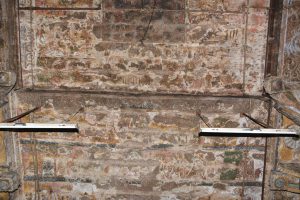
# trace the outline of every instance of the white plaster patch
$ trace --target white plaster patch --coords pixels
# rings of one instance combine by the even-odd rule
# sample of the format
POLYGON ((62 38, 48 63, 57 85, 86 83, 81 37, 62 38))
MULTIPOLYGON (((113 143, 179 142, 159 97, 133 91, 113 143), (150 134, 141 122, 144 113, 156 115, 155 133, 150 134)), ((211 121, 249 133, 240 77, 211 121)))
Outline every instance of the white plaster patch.
POLYGON ((90 194, 89 195, 95 192, 96 192, 97 188, 96 185, 92 184, 80 183, 74 183, 73 187, 73 191, 75 192, 84 193, 90 194))

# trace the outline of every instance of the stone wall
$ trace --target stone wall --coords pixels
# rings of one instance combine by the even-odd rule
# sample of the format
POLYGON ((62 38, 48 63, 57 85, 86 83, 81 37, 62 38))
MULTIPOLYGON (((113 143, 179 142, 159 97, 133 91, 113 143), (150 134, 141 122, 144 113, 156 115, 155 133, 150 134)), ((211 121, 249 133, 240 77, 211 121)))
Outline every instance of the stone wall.
POLYGON ((261 195, 265 141, 261 138, 224 138, 198 137, 199 128, 206 126, 195 113, 201 111, 208 123, 215 127, 258 127, 240 115, 245 112, 262 121, 266 121, 267 113, 266 104, 253 96, 261 96, 263 85, 269 0, 227 0, 223 1, 185 0, 85 0, 66 1, 36 0, 19 0, 21 73, 23 89, 14 93, 14 103, 12 109, 16 115, 34 107, 41 106, 40 110, 22 119, 22 122, 69 123, 79 123, 80 133, 19 133, 22 174, 22 186, 20 190, 23 199, 33 199, 37 196, 46 199, 222 199, 259 199, 261 195))
MULTIPOLYGON (((10 107, 14 102, 9 100, 11 100, 9 92, 11 90, 17 85, 16 81, 19 74, 17 73, 18 53, 17 46, 18 42, 17 35, 16 13, 17 11, 15 2, 13 1, 0 0, 0 122, 10 117, 11 117, 10 107)), ((18 188, 20 183, 18 175, 17 170, 19 166, 16 161, 17 161, 16 157, 19 153, 17 148, 13 148, 16 146, 14 134, 6 132, 0 131, 0 199, 8 199, 14 195, 8 195, 8 192, 13 192, 18 188)))
MULTIPOLYGON (((300 0, 295 0, 293 1, 283 1, 282 11, 281 9, 282 16, 280 19, 281 25, 279 30, 277 29, 280 40, 277 41, 280 53, 277 59, 278 64, 272 66, 276 68, 270 71, 276 71, 276 74, 266 80, 268 93, 278 102, 275 106, 279 114, 277 116, 277 127, 284 128, 292 128, 300 131, 300 121, 300 78, 300 67, 299 63, 300 57, 300 0)), ((300 167, 299 163, 300 153, 300 142, 299 138, 280 138, 270 146, 270 149, 275 149, 271 157, 273 161, 269 170, 272 170, 271 177, 268 184, 270 185, 273 192, 267 193, 268 198, 277 199, 298 199, 300 191, 299 188, 300 167), (275 183, 283 179, 287 186, 281 186, 275 183)))
POLYGON ((18 94, 18 111, 21 112, 38 105, 42 106, 41 110, 24 119, 23 122, 63 123, 61 122, 79 123, 80 133, 36 133, 34 137, 29 133, 19 133, 24 174, 22 189, 26 199, 34 199, 35 185, 38 183, 41 197, 49 197, 61 199, 196 199, 259 199, 261 194, 264 148, 264 138, 226 138, 198 137, 199 127, 204 125, 195 113, 200 109, 208 122, 215 127, 236 127, 240 126, 255 127, 252 123, 240 117, 240 112, 246 112, 259 119, 263 120, 266 116, 265 104, 259 100, 239 98, 169 97, 159 97, 155 96, 141 97, 89 94, 38 92, 23 92, 18 94))
POLYGON ((30 1, 20 0, 21 57, 24 87, 29 88, 58 89, 82 89, 108 91, 122 91, 131 92, 196 94, 239 95, 245 94, 254 95, 260 95, 262 91, 262 86, 265 56, 268 10, 269 1, 248 0, 228 1, 170 0, 134 0, 130 1, 122 0, 54 1, 34 0, 30 8, 30 1))

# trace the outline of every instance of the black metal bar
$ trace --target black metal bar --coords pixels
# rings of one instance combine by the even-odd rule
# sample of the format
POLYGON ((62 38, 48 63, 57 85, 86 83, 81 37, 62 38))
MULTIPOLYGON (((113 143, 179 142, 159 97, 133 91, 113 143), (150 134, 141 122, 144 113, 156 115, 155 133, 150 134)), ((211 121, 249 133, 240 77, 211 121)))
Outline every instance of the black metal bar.
POLYGON ((269 137, 267 138, 276 137, 295 137, 295 135, 293 134, 282 134, 276 133, 272 134, 258 133, 219 133, 221 132, 215 133, 211 133, 200 132, 199 134, 199 138, 200 136, 217 137, 269 137))
POLYGON ((2 122, 7 123, 13 122, 26 116, 33 112, 34 112, 40 108, 41 107, 36 107, 19 115, 5 120, 2 122))
POLYGON ((245 114, 247 113, 242 113, 244 116, 248 118, 255 123, 263 127, 264 128, 273 128, 268 125, 264 123, 259 121, 259 120, 253 118, 249 115, 245 114))

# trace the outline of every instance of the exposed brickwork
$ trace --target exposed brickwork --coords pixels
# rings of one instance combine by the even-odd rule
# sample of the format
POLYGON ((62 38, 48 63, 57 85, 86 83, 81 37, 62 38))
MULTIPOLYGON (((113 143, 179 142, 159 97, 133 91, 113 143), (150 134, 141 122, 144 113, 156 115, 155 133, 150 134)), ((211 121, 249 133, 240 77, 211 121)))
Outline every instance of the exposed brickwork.
MULTIPOLYGON (((63 122, 71 118, 70 122, 80 124, 80 133, 39 133, 35 135, 37 142, 37 153, 41 190, 41 194, 45 196, 54 195, 61 197, 85 197, 89 199, 110 198, 114 199, 127 198, 133 199, 188 198, 208 198, 217 199, 220 191, 229 199, 260 196, 262 176, 264 140, 260 138, 223 138, 197 137, 200 123, 204 126, 196 115, 196 110, 201 109, 211 124, 217 123, 219 127, 231 126, 245 126, 255 127, 252 123, 240 117, 240 112, 247 112, 258 118, 265 119, 264 105, 258 100, 223 98, 125 97, 119 96, 85 95, 45 93, 18 93, 18 108, 19 112, 35 105, 43 105, 40 111, 23 121, 46 122, 63 122), (81 104, 85 107, 83 111, 72 117, 81 104), (249 192, 255 190, 256 194, 249 192)), ((32 147, 33 143, 29 133, 20 133, 20 138, 24 176, 23 190, 27 200, 34 197, 33 184, 35 179, 34 167, 32 157, 32 147)))
POLYGON ((75 0, 71 1, 59 0, 54 1, 52 0, 19 0, 19 6, 22 7, 29 7, 31 6, 45 8, 98 8, 100 5, 101 7, 101 0, 75 0))
POLYGON ((264 138, 226 138, 198 137, 199 126, 206 126, 195 113, 200 110, 209 124, 216 127, 257 127, 252 123, 240 115, 245 112, 264 122, 267 113, 265 103, 257 99, 246 98, 210 97, 193 96, 194 94, 227 96, 260 95, 262 91, 262 86, 265 57, 268 9, 269 0, 227 0, 223 1, 185 0, 77 0, 73 1, 27 0, 19 0, 19 6, 22 79, 24 88, 43 89, 44 92, 18 91, 15 96, 15 112, 19 113, 40 104, 42 109, 21 120, 25 122, 64 122, 79 123, 80 133, 37 133, 34 137, 29 133, 19 133, 23 174, 22 193, 25 199, 34 199, 38 191, 42 198, 75 199, 259 199, 261 194, 264 148, 264 138), (130 96, 128 93, 150 93, 155 95, 146 95, 130 96), (111 95, 95 94, 108 91, 111 95), (119 96, 113 92, 123 92, 124 96, 119 96))
POLYGON ((21 55, 24 86, 29 87, 50 89, 67 88, 77 88, 94 90, 142 92, 177 93, 193 93, 227 95, 240 95, 244 93, 252 95, 258 95, 262 93, 263 68, 264 70, 268 9, 268 1, 248 1, 229 1, 173 1, 110 0, 102 1, 101 6, 97 0, 92 1, 76 1, 71 4, 64 1, 51 2, 45 1, 35 1, 34 10, 27 9, 28 1, 21 1, 21 6, 26 6, 20 11, 21 27, 21 55), (61 8, 70 9, 82 8, 82 10, 60 10, 61 8), (146 35, 145 33, 150 19, 152 19, 146 35), (51 10, 40 10, 46 8, 51 8, 51 10))

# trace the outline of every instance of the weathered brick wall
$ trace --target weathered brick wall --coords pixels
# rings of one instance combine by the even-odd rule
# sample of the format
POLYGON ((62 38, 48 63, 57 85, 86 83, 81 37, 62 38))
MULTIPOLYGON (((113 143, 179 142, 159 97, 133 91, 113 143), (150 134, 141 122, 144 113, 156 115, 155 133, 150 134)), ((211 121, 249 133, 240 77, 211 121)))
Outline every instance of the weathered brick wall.
POLYGON ((34 6, 30 8, 30 1, 20 0, 21 46, 22 65, 24 86, 29 88, 58 89, 64 88, 115 91, 175 93, 198 93, 228 95, 240 95, 244 93, 252 95, 261 95, 265 57, 265 49, 267 29, 268 0, 209 1, 189 0, 169 0, 165 1, 157 0, 134 0, 130 1, 118 0, 56 1, 44 1, 40 0, 32 1, 34 6), (150 20, 149 31, 145 34, 150 20))
MULTIPOLYGON (((42 109, 23 121, 42 122, 48 123, 69 121, 73 123, 79 123, 80 133, 36 133, 36 149, 41 196, 45 197, 54 196, 60 199, 84 198, 89 199, 167 199, 171 198, 186 199, 259 199, 261 193, 264 147, 264 139, 258 138, 224 138, 196 137, 200 124, 204 126, 196 115, 198 109, 202 109, 202 114, 208 118, 209 123, 217 127, 254 126, 250 122, 240 116, 240 112, 247 112, 260 119, 265 118, 264 104, 259 100, 235 98, 198 98, 150 97, 138 97, 91 95, 66 94, 31 92, 18 93, 19 112, 37 105, 42 105, 42 109), (80 106, 85 108, 74 116, 80 106)), ((24 173, 23 192, 27 199, 32 199, 34 195, 34 185, 35 177, 33 157, 35 153, 33 146, 34 141, 29 133, 20 133, 21 150, 24 173)))
POLYGON ((79 123, 80 133, 19 133, 23 173, 22 191, 25 199, 33 199, 38 192, 43 198, 74 199, 233 199, 259 199, 261 194, 264 148, 264 138, 224 138, 196 137, 200 126, 205 126, 195 114, 199 109, 213 127, 256 127, 240 115, 243 111, 263 121, 266 119, 266 105, 258 99, 235 97, 215 97, 224 96, 261 95, 265 57, 268 8, 269 0, 239 0, 213 1, 191 0, 130 0, 90 0, 82 1, 20 0, 19 16, 20 20, 20 46, 23 87, 35 91, 17 91, 16 96, 16 114, 36 106, 42 106, 41 110, 27 117, 23 122, 66 122, 79 123), (209 95, 213 97, 202 97, 193 94, 209 95), (147 35, 145 32, 152 17, 147 35))

